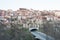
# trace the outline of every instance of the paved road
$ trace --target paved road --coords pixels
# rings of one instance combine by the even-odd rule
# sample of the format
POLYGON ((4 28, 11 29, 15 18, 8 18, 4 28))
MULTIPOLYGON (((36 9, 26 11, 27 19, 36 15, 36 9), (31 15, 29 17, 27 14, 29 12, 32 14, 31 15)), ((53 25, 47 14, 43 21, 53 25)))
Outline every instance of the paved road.
POLYGON ((36 31, 30 31, 33 36, 34 34, 35 38, 37 38, 41 40, 56 40, 54 38, 43 33, 35 30, 36 31))

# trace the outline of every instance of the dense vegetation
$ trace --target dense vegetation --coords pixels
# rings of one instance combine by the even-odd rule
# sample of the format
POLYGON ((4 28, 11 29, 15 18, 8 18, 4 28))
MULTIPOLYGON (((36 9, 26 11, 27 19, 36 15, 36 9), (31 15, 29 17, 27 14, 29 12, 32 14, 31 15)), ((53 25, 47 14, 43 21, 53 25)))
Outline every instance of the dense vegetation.
MULTIPOLYGON (((32 36, 28 30, 29 29, 23 28, 21 28, 20 30, 20 28, 19 29, 17 25, 11 25, 12 27, 8 29, 6 26, 7 25, 0 24, 0 40, 34 40, 33 36, 32 36)), ((20 27, 20 26, 19 26, 19 27, 20 27)))
POLYGON ((60 21, 52 21, 48 22, 50 21, 44 21, 46 22, 41 25, 39 25, 43 27, 39 27, 39 31, 44 33, 55 38, 55 40, 60 40, 60 21))

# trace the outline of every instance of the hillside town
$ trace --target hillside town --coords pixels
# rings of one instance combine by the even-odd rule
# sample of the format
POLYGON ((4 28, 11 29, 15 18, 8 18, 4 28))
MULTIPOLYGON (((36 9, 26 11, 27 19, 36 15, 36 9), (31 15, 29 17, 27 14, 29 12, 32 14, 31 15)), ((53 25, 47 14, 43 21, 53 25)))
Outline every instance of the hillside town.
POLYGON ((43 20, 52 21, 60 21, 60 10, 48 10, 50 11, 44 10, 43 11, 31 9, 21 8, 17 9, 19 10, 14 11, 11 9, 5 10, 1 10, 0 8, 0 22, 4 23, 2 24, 7 24, 11 23, 11 20, 15 20, 12 22, 15 23, 22 24, 24 26, 22 27, 27 27, 31 26, 31 22, 35 27, 36 25, 39 26, 38 24, 42 24, 43 22, 43 20), (29 24, 30 24, 30 25, 29 26, 29 24))
MULTIPOLYGON (((2 39, 4 38, 2 36, 4 35, 4 36, 6 36, 6 38, 5 39, 7 39, 7 36, 9 40, 12 38, 13 39, 16 40, 16 39, 20 39, 20 40, 22 39, 25 40, 22 36, 26 37, 27 40, 26 34, 27 36, 30 35, 29 31, 28 30, 29 28, 37 28, 39 31, 44 33, 55 38, 56 40, 59 40, 60 38, 59 38, 60 36, 59 35, 60 35, 60 10, 49 10, 48 12, 47 10, 43 10, 42 12, 41 10, 27 9, 26 8, 20 8, 17 10, 16 11, 13 11, 12 9, 8 9, 8 10, 2 10, 0 9, 0 32, 1 32, 1 37, 2 37, 2 39), (20 34, 22 34, 21 36, 20 34), (18 37, 21 37, 21 38, 18 37), (23 32, 25 32, 23 33, 23 32), (6 33, 6 35, 5 34, 6 33), (21 33, 19 34, 19 33, 21 33), (7 34, 9 34, 7 35, 7 34), (25 34, 23 35, 23 34, 25 34), (10 36, 12 36, 10 37, 10 36), (4 31, 3 30, 4 30, 4 31), (2 32, 3 31, 3 32, 2 32), (27 31, 28 31, 28 32, 27 31), (27 34, 28 33, 28 34, 27 34), (13 35, 14 35, 14 36, 13 35), (19 35, 20 35, 20 36, 19 35), (25 36, 24 35, 25 35, 25 36), (15 36, 15 37, 14 37, 15 36), (10 38, 10 39, 9 38, 10 38), (16 38, 16 39, 15 38, 16 38)), ((35 39, 31 36, 32 38, 35 39)), ((29 37, 30 38, 30 37, 29 37)))

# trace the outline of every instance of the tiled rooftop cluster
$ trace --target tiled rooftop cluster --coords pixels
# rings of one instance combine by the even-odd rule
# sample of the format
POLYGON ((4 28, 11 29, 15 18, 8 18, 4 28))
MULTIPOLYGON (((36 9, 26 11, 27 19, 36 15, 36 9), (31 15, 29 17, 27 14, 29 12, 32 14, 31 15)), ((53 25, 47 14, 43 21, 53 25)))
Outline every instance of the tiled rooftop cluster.
MULTIPOLYGON (((60 10, 48 10, 50 11, 44 10, 43 11, 30 9, 22 8, 17 9, 19 10, 13 11, 12 9, 4 10, 0 10, 0 20, 5 20, 5 23, 9 22, 7 23, 9 23, 11 19, 17 19, 18 23, 20 24, 24 24, 25 27, 27 24, 33 23, 31 24, 37 24, 35 25, 40 24, 42 24, 43 19, 44 20, 48 20, 46 21, 53 20, 51 21, 56 20, 60 20, 60 10)), ((17 23, 17 22, 16 21, 16 23, 17 23)))

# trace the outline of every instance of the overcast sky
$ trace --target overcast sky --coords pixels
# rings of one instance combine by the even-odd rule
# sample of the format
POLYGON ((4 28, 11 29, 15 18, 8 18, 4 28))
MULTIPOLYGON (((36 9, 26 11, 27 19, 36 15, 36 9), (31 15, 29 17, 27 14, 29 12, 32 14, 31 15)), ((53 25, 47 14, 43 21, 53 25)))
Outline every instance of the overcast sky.
POLYGON ((58 9, 59 11, 60 7, 60 0, 0 0, 0 9, 11 9, 15 10, 21 8, 26 8, 30 9, 30 8, 34 9, 43 10, 54 10, 58 9))

